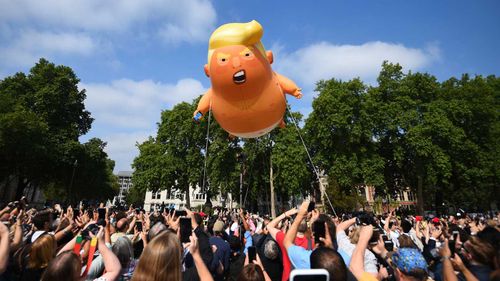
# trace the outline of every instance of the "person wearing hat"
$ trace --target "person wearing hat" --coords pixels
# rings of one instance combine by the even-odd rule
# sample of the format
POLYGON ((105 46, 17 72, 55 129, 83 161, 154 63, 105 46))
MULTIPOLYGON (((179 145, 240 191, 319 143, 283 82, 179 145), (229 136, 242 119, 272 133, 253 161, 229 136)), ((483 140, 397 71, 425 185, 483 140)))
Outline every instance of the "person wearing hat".
POLYGON ((231 249, 229 243, 223 239, 224 235, 224 224, 221 220, 217 220, 214 224, 213 229, 214 236, 209 238, 209 242, 212 248, 215 249, 215 255, 217 255, 220 262, 222 266, 218 269, 215 275, 215 280, 224 280, 224 276, 229 272, 230 257, 231 253, 231 249))
MULTIPOLYGON (((421 253, 417 249, 409 248, 402 248, 392 255, 392 263, 394 267, 396 280, 401 281, 423 281, 427 279, 428 275, 427 263, 421 253)), ((364 271, 364 253, 368 246, 371 237, 373 233, 373 226, 362 226, 357 246, 356 247, 351 258, 349 268, 358 281, 375 281, 379 279, 364 271)), ((388 276, 382 276, 388 272, 379 271, 379 275, 384 278, 388 276)))

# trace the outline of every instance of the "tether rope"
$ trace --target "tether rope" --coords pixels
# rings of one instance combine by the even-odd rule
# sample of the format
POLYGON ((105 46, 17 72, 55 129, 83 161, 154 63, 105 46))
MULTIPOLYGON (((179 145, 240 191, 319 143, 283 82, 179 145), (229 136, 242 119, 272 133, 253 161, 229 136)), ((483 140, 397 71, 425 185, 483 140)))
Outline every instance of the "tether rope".
POLYGON ((328 196, 321 180, 318 172, 307 147, 302 137, 296 120, 293 115, 289 105, 287 101, 287 107, 294 124, 298 134, 306 152, 315 174, 321 187, 320 186, 321 191, 325 197, 326 197, 331 208, 335 216, 337 216, 337 215, 333 206, 328 196))

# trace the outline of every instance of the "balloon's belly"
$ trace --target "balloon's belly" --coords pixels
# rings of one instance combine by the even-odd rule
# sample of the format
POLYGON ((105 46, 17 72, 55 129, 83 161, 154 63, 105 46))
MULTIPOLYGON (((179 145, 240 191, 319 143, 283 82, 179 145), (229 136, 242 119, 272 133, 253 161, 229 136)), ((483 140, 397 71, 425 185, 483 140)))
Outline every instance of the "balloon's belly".
POLYGON ((242 101, 242 103, 231 103, 223 101, 214 102, 213 109, 214 117, 222 128, 229 133, 235 136, 245 138, 252 138, 261 136, 268 133, 280 124, 286 109, 286 102, 282 93, 278 93, 271 99, 264 99, 256 102, 250 103, 242 101), (245 106, 241 106, 243 102, 245 106))

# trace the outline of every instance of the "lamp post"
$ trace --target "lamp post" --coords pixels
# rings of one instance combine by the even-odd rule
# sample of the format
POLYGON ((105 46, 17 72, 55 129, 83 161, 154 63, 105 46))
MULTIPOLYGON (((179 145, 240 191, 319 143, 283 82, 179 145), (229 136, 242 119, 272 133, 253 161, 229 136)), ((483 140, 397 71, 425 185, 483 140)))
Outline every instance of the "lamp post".
POLYGON ((73 182, 75 174, 76 169, 78 162, 78 160, 75 160, 74 164, 73 162, 73 167, 72 176, 70 182, 68 196, 70 202, 71 204, 72 194, 72 190, 73 182))

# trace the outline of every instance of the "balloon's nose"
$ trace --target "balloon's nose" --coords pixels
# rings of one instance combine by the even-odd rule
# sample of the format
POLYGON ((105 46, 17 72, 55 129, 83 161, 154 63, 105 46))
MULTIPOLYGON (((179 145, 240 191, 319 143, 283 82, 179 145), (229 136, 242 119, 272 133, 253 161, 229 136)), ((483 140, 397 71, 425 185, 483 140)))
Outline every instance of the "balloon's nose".
POLYGON ((239 57, 234 57, 232 61, 233 67, 236 68, 240 66, 241 65, 239 57))

